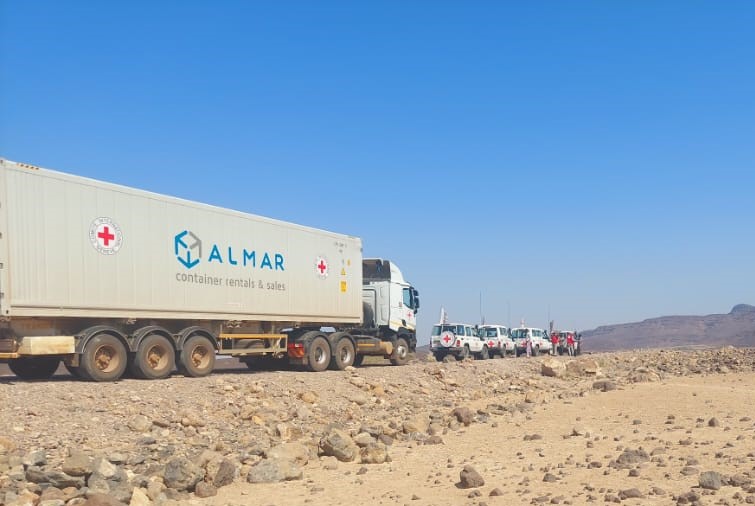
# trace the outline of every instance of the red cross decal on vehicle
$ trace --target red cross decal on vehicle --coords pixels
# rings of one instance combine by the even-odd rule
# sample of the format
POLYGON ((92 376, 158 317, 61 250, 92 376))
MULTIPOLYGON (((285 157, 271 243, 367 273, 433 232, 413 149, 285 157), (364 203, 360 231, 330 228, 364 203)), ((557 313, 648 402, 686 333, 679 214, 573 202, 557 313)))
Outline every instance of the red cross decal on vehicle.
POLYGON ((111 233, 109 227, 105 226, 101 232, 98 232, 97 237, 103 241, 105 247, 109 246, 109 242, 112 240, 115 240, 115 235, 111 233))
POLYGON ((323 259, 322 258, 317 266, 318 271, 319 270, 321 274, 324 274, 327 269, 327 265, 325 263, 323 259))
POLYGON ((494 345, 494 343, 492 340, 488 342, 488 346, 491 347, 495 346, 494 345))
POLYGON ((447 343, 451 341, 451 339, 447 334, 443 339, 444 342, 447 343))

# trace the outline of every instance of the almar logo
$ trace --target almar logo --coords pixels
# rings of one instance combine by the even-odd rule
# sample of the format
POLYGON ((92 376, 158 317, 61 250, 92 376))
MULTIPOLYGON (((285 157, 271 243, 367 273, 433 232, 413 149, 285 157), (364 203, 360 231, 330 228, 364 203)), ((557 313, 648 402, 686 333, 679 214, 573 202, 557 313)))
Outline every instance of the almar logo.
POLYGON ((200 239, 190 231, 185 230, 174 237, 174 249, 177 260, 188 269, 195 267, 199 263, 202 256, 202 243, 200 239))

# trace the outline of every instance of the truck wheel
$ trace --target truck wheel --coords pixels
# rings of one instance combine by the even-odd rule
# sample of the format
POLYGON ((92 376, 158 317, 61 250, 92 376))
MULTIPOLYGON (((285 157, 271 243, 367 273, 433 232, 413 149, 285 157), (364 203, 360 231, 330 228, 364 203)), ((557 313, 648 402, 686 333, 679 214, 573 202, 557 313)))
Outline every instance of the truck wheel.
POLYGON ((122 377, 127 365, 127 352, 123 343, 115 336, 105 333, 100 333, 91 338, 86 344, 81 357, 79 371, 83 378, 99 382, 114 381, 122 377))
POLYGON ((462 361, 470 356, 470 351, 468 345, 465 345, 462 349, 462 350, 457 357, 457 361, 462 361))
POLYGON ((391 364, 397 366, 405 365, 409 360, 409 347, 407 342, 405 338, 399 337, 396 342, 396 346, 390 359, 391 364))
POLYGON ((183 375, 193 377, 203 377, 209 375, 214 368, 215 360, 215 350, 211 341, 206 337, 199 335, 192 336, 184 343, 183 348, 179 356, 179 360, 178 369, 183 375))
POLYGON ((535 356, 539 356, 540 350, 539 346, 535 346, 537 347, 533 347, 532 351, 532 355, 535 356))
POLYGON ((355 357, 353 364, 351 364, 355 367, 358 367, 362 365, 365 355, 360 354, 356 354, 355 357))
POLYGON ((170 375, 175 366, 175 351, 172 345, 164 336, 157 334, 151 334, 144 338, 141 342, 135 354, 131 369, 135 377, 145 379, 161 379, 170 375))
POLYGON ((344 338, 339 339, 334 348, 332 353, 329 365, 330 369, 335 370, 343 370, 347 367, 353 365, 355 358, 355 349, 353 344, 350 339, 344 337, 344 338))
POLYGON ((329 365, 331 358, 330 346, 327 340, 322 336, 318 336, 311 341, 309 348, 307 370, 314 372, 320 372, 325 370, 329 365))
POLYGON ((8 361, 8 366, 13 373, 20 378, 26 380, 38 380, 51 378, 57 369, 60 361, 57 357, 23 357, 14 359, 8 361))

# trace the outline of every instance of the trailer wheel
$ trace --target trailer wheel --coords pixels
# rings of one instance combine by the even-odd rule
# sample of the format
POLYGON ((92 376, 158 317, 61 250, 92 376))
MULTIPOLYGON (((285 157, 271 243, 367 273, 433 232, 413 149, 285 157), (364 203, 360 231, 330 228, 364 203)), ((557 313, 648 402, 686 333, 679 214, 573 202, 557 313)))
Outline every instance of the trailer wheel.
POLYGON ((405 365, 409 360, 409 347, 407 342, 405 338, 399 337, 396 341, 395 348, 392 355, 390 359, 391 364, 397 366, 405 365))
POLYGON ((328 341, 322 336, 318 336, 312 340, 309 346, 307 370, 314 372, 320 372, 325 370, 329 365, 331 358, 331 353, 328 341))
POLYGON ((353 364, 351 364, 355 367, 358 367, 362 365, 365 355, 361 354, 356 354, 354 360, 353 364))
POLYGON ((60 361, 57 357, 22 357, 15 359, 9 360, 8 365, 11 371, 20 378, 26 380, 39 380, 51 378, 57 369, 60 361))
POLYGON ((330 369, 335 370, 344 370, 345 368, 353 365, 355 360, 355 348, 351 340, 345 337, 339 339, 334 348, 331 357, 329 365, 330 369))
POLYGON ((81 357, 79 371, 83 378, 99 382, 114 381, 122 377, 127 365, 127 352, 123 343, 115 336, 105 333, 100 333, 91 338, 86 344, 81 357))
POLYGON ((175 366, 175 350, 169 341, 165 337, 158 334, 151 334, 144 338, 139 345, 131 365, 131 371, 135 377, 145 379, 161 379, 170 375, 175 366))
POLYGON ((187 339, 180 354, 178 367, 180 372, 186 376, 195 377, 203 377, 209 375, 213 370, 215 362, 215 350, 211 341, 205 337, 200 335, 196 335, 187 339))

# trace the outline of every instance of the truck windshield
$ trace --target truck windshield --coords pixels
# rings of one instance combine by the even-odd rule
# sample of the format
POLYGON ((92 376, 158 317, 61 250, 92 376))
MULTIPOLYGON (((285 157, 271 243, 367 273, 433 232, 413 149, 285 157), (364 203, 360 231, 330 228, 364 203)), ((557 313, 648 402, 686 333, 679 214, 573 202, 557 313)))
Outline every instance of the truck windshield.
POLYGON ((480 332, 482 337, 487 337, 489 338, 498 336, 497 329, 493 328, 484 328, 480 330, 480 332))

